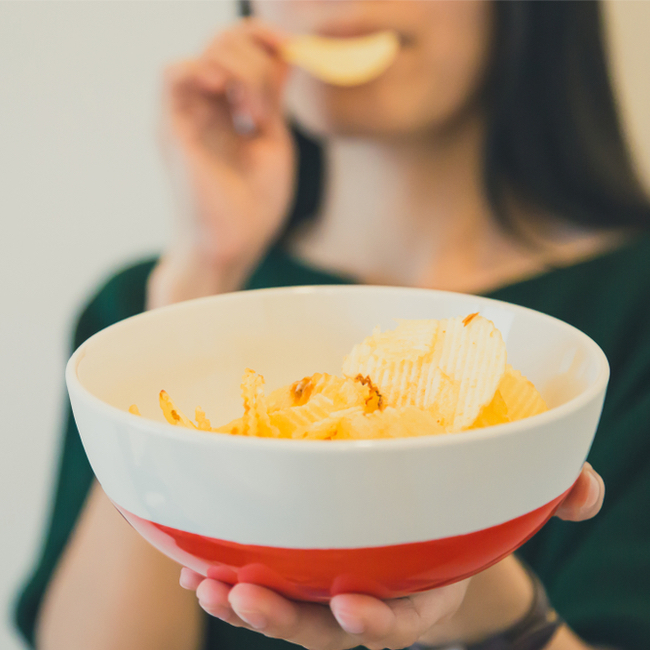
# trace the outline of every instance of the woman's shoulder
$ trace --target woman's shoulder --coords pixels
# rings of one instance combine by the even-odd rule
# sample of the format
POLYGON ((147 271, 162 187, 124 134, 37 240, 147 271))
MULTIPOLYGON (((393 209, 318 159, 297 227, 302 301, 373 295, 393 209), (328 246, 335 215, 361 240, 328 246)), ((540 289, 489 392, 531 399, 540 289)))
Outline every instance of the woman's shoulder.
POLYGON ((650 303, 647 299, 650 291, 650 233, 640 233, 628 238, 615 248, 568 266, 557 268, 535 277, 503 288, 491 293, 492 297, 536 309, 566 321, 588 333, 592 332, 598 337, 600 332, 613 334, 612 328, 619 331, 627 326, 637 327, 644 324, 638 321, 647 313, 650 326, 650 303))

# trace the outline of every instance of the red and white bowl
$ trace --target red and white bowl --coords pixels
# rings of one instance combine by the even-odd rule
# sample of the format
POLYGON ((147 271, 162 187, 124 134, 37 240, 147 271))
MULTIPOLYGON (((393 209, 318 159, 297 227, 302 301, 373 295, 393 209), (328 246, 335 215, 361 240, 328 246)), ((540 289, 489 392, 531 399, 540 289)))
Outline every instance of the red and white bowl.
POLYGON ((559 320, 524 308, 484 298, 429 290, 357 286, 329 286, 260 290, 223 295, 183 303, 127 319, 94 335, 75 352, 67 365, 66 378, 76 420, 91 466, 107 495, 137 531, 165 554, 200 573, 229 583, 250 582, 267 586, 296 599, 322 601, 342 592, 366 592, 386 599, 451 583, 485 569, 517 548, 547 521, 578 476, 597 428, 609 374, 608 363, 600 348, 584 334, 559 320), (533 381, 552 408, 546 413, 521 421, 458 434, 404 439, 353 441, 302 441, 250 438, 190 430, 166 424, 158 406, 158 392, 163 388, 188 415, 200 404, 215 427, 241 415, 240 380, 247 366, 264 375, 268 391, 316 372, 339 374, 343 357, 377 325, 392 329, 396 319, 453 317, 478 312, 495 323, 506 341, 509 362, 533 381), (144 417, 132 416, 126 409, 136 402, 144 417))

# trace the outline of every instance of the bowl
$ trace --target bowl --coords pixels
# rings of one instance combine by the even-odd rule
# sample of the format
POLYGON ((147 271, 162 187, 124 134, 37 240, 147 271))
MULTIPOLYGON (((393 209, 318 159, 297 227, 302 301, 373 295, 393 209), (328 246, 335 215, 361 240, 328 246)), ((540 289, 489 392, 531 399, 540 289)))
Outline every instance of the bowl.
POLYGON ((477 573, 511 553, 544 525, 576 480, 590 448, 602 408, 609 372, 606 356, 590 338, 568 324, 535 311, 487 298, 421 289, 360 286, 315 286, 246 291, 190 301, 131 317, 96 334, 79 347, 67 364, 66 378, 74 414, 89 461, 105 493, 136 530, 164 554, 203 575, 230 583, 247 582, 267 586, 293 599, 325 602, 338 593, 357 592, 390 599, 448 584, 477 573), (393 328, 397 319, 447 318, 476 312, 495 322, 506 342, 509 362, 535 383, 551 409, 522 421, 454 434, 401 439, 345 441, 303 441, 235 436, 179 428, 165 422, 158 405, 158 392, 164 388, 185 413, 200 405, 216 427, 242 414, 240 381, 247 366, 265 376, 267 391, 317 372, 340 374, 343 357, 376 326, 393 328), (143 418, 126 412, 136 402, 143 418))

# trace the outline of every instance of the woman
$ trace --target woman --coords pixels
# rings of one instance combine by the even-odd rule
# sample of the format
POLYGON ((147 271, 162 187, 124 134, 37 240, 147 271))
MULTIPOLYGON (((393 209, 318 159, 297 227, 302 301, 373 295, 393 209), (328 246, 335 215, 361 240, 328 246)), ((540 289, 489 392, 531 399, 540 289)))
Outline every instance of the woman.
MULTIPOLYGON (((72 422, 68 428, 52 525, 43 558, 19 605, 19 624, 41 648, 289 648, 284 639, 310 648, 391 647, 456 643, 479 647, 581 649, 603 645, 633 650, 646 647, 650 634, 650 529, 639 514, 650 506, 650 438, 648 434, 650 331, 645 295, 650 283, 648 224, 650 209, 630 167, 607 79, 596 3, 376 2, 268 1, 253 3, 256 20, 242 22, 217 37, 200 57, 174 65, 168 72, 165 111, 168 152, 180 199, 177 237, 161 259, 144 263, 115 276, 99 293, 80 318, 75 345, 100 328, 146 308, 245 287, 354 282, 430 287, 488 295, 549 312, 585 330, 603 346, 613 366, 609 397, 590 458, 607 482, 609 497, 598 517, 579 526, 553 520, 517 554, 469 580, 410 598, 385 603, 363 595, 340 595, 328 607, 290 602, 263 588, 244 584, 232 588, 184 570, 177 590, 178 567, 154 551, 125 525, 93 480, 72 422), (396 61, 380 78, 362 86, 343 89, 325 85, 298 71, 291 77, 278 52, 288 31, 347 36, 388 28, 398 31, 401 47, 396 61), (540 583, 518 558, 524 559, 541 579, 565 625, 545 605, 540 583), (327 146, 323 149, 289 126, 288 117, 327 146)), ((589 519, 600 509, 604 492, 602 480, 588 465, 559 513, 564 519, 589 519)))

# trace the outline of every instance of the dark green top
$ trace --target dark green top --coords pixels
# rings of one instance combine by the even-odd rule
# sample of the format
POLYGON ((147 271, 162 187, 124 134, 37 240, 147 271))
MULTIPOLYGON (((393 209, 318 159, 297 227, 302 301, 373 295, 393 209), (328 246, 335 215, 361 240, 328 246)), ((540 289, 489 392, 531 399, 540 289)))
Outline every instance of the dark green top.
MULTIPOLYGON (((611 379, 601 422, 588 460, 604 478, 608 493, 601 513, 589 522, 571 523, 553 519, 519 551, 540 576, 556 608, 573 629, 587 642, 630 650, 648 650, 650 642, 650 237, 644 235, 615 252, 494 291, 489 296, 529 307, 565 320, 591 336, 604 350, 611 365, 611 379)), ((17 625, 33 644, 34 624, 45 589, 81 509, 93 477, 70 411, 65 429, 55 498, 41 556, 17 604, 17 625)), ((96 331, 144 310, 145 284, 154 263, 154 259, 131 267, 114 276, 93 298, 80 317, 74 339, 75 348, 96 331)), ((346 283, 350 281, 308 267, 274 247, 249 281, 247 288, 295 285, 346 283)), ((291 644, 230 626, 209 616, 206 650, 297 648, 291 644)))

